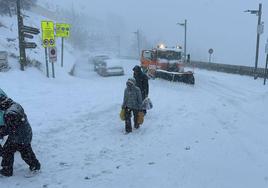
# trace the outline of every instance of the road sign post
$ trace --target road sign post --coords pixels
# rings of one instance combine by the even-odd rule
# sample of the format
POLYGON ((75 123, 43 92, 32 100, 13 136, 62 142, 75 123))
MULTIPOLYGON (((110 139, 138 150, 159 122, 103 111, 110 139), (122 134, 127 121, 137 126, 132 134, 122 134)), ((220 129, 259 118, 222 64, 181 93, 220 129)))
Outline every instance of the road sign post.
POLYGON ((64 38, 68 38, 70 35, 70 24, 62 23, 57 23, 56 26, 56 35, 57 37, 61 37, 62 38, 61 43, 62 41, 61 48, 61 67, 63 67, 63 63, 64 51, 64 38))
POLYGON ((57 60, 57 51, 55 47, 50 47, 49 50, 49 61, 51 62, 52 66, 52 75, 54 79, 55 77, 55 73, 54 64, 57 60))
POLYGON ((63 56, 64 52, 64 38, 62 36, 62 44, 61 48, 62 46, 61 51, 61 67, 63 67, 63 58, 64 54, 63 56))
POLYGON ((47 76, 49 79, 49 69, 48 62, 47 51, 47 47, 45 47, 45 56, 46 66, 46 70, 47 76))
MULTIPOLYGON (((55 42, 54 27, 54 23, 51 21, 43 21, 41 22, 42 34, 42 44, 45 49, 46 67, 47 76, 49 79, 49 74, 48 57, 48 48, 53 47, 55 47, 55 42)), ((52 67, 52 71, 53 77, 55 77, 54 72, 54 64, 52 67)), ((49 50, 49 54, 50 56, 50 52, 49 50)))
POLYGON ((211 63, 211 57, 214 51, 211 47, 208 52, 209 54, 209 63, 211 63))
POLYGON ((52 77, 55 78, 55 73, 54 66, 54 62, 51 62, 52 66, 52 77))

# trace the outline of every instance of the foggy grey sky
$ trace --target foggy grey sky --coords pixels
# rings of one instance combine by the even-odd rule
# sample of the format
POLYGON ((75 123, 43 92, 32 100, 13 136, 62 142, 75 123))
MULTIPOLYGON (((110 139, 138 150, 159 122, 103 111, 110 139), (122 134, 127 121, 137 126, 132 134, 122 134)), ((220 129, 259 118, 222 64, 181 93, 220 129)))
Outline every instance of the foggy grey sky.
MULTIPOLYGON (((184 33, 183 27, 176 25, 177 22, 181 22, 186 18, 188 21, 188 52, 196 59, 207 60, 208 54, 207 52, 209 48, 213 48, 215 52, 213 59, 218 62, 232 64, 238 64, 253 65, 255 56, 256 34, 257 16, 242 12, 247 9, 258 9, 258 4, 263 2, 263 20, 267 25, 268 21, 268 4, 263 1, 251 0, 161 0, 163 1, 155 0, 58 0, 57 3, 64 2, 64 6, 67 8, 74 4, 76 10, 86 12, 91 16, 103 19, 109 14, 116 14, 122 17, 127 26, 129 32, 140 29, 151 39, 157 39, 161 42, 164 42, 173 47, 177 43, 183 45, 184 33)), ((265 33, 261 36, 260 57, 260 65, 264 67, 265 59, 264 48, 265 42, 268 36, 268 26, 265 26, 265 33)))

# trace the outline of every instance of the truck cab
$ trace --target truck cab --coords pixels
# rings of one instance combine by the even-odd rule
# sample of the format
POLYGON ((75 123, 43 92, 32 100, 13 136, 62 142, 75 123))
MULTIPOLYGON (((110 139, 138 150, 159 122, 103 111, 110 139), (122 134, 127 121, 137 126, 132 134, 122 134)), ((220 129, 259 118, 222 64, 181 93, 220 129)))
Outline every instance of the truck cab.
POLYGON ((158 69, 167 71, 178 72, 183 72, 184 70, 183 62, 182 53, 181 49, 177 48, 158 48, 160 47, 149 50, 143 50, 142 53, 140 61, 141 61, 141 66, 144 72, 146 72, 148 76, 153 77, 155 76, 155 73, 158 69))

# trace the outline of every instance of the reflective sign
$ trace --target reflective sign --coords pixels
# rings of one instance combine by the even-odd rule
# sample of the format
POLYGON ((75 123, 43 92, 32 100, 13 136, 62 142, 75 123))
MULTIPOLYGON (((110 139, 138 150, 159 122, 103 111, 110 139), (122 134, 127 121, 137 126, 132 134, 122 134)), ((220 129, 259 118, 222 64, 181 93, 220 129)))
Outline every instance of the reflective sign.
POLYGON ((56 35, 57 37, 61 37, 68 38, 70 35, 70 24, 61 23, 57 23, 56 26, 56 35))
POLYGON ((54 27, 54 23, 51 21, 42 21, 41 23, 42 31, 42 35, 43 47, 53 47, 55 46, 55 42, 54 27))
POLYGON ((56 47, 50 47, 49 50, 49 61, 53 63, 57 61, 57 51, 56 47))
POLYGON ((209 49, 208 53, 211 54, 215 51, 211 48, 212 49, 209 49))

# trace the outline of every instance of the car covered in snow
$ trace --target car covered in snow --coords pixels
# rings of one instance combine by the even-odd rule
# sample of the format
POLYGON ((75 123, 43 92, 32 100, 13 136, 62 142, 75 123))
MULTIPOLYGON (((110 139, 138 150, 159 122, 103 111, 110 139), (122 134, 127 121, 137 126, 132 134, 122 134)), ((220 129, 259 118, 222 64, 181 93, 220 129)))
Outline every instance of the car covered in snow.
POLYGON ((124 75, 124 70, 122 66, 121 67, 121 63, 120 60, 116 59, 108 59, 101 61, 104 63, 99 64, 97 69, 97 73, 102 76, 120 76, 124 75))
POLYGON ((102 66, 105 66, 105 60, 107 60, 111 58, 107 55, 98 55, 94 57, 93 57, 92 61, 94 66, 94 71, 96 71, 97 73, 98 68, 102 66))

